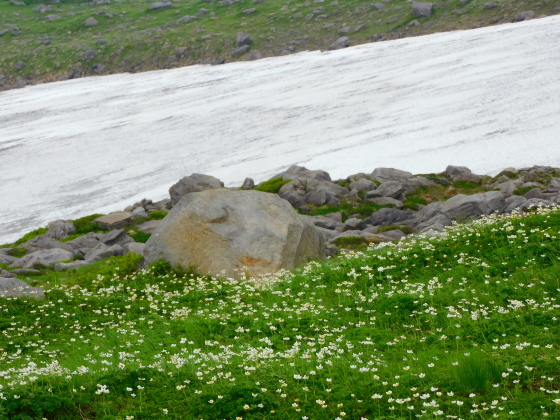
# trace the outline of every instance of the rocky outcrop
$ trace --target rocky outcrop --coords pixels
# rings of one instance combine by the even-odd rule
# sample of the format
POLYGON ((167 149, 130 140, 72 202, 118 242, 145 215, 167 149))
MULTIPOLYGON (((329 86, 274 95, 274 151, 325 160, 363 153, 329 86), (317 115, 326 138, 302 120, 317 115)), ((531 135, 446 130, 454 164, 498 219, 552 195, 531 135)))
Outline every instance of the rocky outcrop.
POLYGON ((173 264, 187 268, 194 264, 199 272, 216 276, 231 276, 240 277, 242 272, 252 276, 271 273, 282 268, 290 269, 310 259, 325 256, 324 238, 314 226, 304 218, 299 217, 287 201, 275 195, 254 191, 207 190, 196 194, 189 194, 176 204, 158 229, 146 243, 144 266, 161 258, 173 264))
POLYGON ((192 175, 184 177, 170 188, 169 192, 171 199, 171 204, 174 205, 180 201, 182 197, 189 193, 221 188, 223 185, 220 180, 212 176, 194 173, 192 175))
POLYGON ((349 190, 334 183, 329 181, 323 181, 311 178, 296 178, 283 186, 277 194, 282 198, 290 202, 294 207, 298 208, 308 204, 319 206, 326 205, 335 206, 339 204, 341 196, 349 193, 349 190))
POLYGON ((13 297, 33 297, 38 299, 42 299, 44 297, 44 293, 42 289, 30 286, 26 283, 16 278, 8 278, 0 277, 0 297, 4 298, 13 297))

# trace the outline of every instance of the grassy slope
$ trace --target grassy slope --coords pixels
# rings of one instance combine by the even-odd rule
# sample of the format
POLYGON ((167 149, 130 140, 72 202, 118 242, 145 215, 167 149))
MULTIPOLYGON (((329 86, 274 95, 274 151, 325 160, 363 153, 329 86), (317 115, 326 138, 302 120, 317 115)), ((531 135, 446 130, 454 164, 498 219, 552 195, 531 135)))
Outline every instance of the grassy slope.
POLYGON ((0 353, 1 417, 13 419, 237 419, 411 419, 415 418, 508 419, 560 419, 558 367, 560 360, 559 341, 560 210, 521 218, 513 217, 454 227, 444 238, 420 239, 311 264, 298 271, 255 283, 202 278, 190 273, 174 273, 163 263, 146 272, 133 272, 133 261, 121 264, 104 263, 103 276, 87 275, 54 285, 44 301, 17 299, 0 301, 0 353))
POLYGON ((230 6, 221 6, 219 2, 180 0, 174 3, 172 9, 148 12, 151 2, 114 0, 107 4, 92 5, 71 1, 54 4, 52 11, 42 14, 32 10, 39 2, 35 0, 28 6, 15 6, 6 0, 0 0, 0 33, 14 24, 17 28, 0 36, 0 89, 23 84, 66 79, 77 70, 84 75, 93 74, 92 66, 99 63, 107 67, 101 73, 133 72, 176 67, 211 61, 223 56, 228 61, 245 59, 248 53, 233 59, 230 54, 238 30, 252 35, 251 49, 260 51, 263 56, 281 55, 289 50, 293 52, 326 48, 337 38, 341 27, 348 26, 353 29, 347 34, 353 45, 368 42, 381 35, 389 39, 510 22, 519 11, 532 10, 539 15, 557 14, 560 9, 560 0, 550 0, 536 3, 526 0, 497 0, 498 7, 489 11, 484 8, 485 0, 472 0, 464 6, 453 0, 435 2, 435 14, 429 18, 419 18, 419 26, 409 25, 414 18, 411 14, 411 3, 405 0, 395 0, 385 3, 385 8, 379 11, 369 6, 371 0, 338 0, 339 5, 332 5, 330 0, 321 3, 308 0, 279 1, 268 0, 263 3, 254 3, 250 0, 242 0, 230 6), (196 15, 202 7, 210 12, 189 23, 176 23, 178 18, 187 15, 196 15), (89 17, 95 17, 99 22, 98 26, 87 28, 82 23, 89 17), (93 58, 84 59, 81 54, 88 50, 96 51, 93 58), (58 20, 42 20, 49 14, 60 15, 58 20), (313 10, 323 6, 325 13, 313 15, 313 10), (246 14, 242 11, 253 7, 258 10, 252 14, 246 14), (26 66, 18 71, 14 66, 20 61, 26 66), (458 9, 466 11, 461 15, 452 12, 458 9), (363 25, 367 26, 358 32, 353 30, 363 25), (186 53, 176 50, 186 46, 186 53), (50 45, 42 44, 48 37, 50 45), (116 14, 109 17, 101 12, 116 14))

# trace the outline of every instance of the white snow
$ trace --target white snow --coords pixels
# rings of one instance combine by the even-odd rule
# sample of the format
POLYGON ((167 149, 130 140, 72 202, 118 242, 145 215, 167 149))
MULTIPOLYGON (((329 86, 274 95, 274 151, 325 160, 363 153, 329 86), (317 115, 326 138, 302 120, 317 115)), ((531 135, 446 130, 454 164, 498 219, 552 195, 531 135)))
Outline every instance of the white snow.
POLYGON ((466 165, 476 173, 492 173, 509 166, 522 167, 537 164, 560 166, 560 17, 555 16, 526 22, 364 45, 331 52, 311 52, 250 62, 88 78, 36 86, 0 93, 0 243, 10 242, 26 232, 58 218, 75 218, 96 212, 116 211, 142 198, 162 199, 173 182, 194 172, 212 174, 231 186, 240 185, 246 176, 262 181, 292 164, 327 170, 334 179, 359 172, 370 172, 376 167, 394 167, 420 173, 443 171, 448 164, 466 165))

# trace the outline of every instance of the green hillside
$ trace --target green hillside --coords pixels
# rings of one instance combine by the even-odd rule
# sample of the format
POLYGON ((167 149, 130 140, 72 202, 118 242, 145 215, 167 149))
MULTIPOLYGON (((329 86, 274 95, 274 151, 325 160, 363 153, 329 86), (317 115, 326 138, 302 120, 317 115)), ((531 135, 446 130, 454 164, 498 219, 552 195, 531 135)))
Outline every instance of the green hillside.
POLYGON ((257 50, 262 57, 284 55, 307 50, 327 49, 338 37, 347 36, 351 45, 438 32, 492 25, 513 21, 520 12, 533 11, 535 17, 556 14, 560 11, 560 1, 546 0, 541 2, 497 0, 491 8, 484 0, 455 0, 435 2, 433 16, 416 18, 412 15, 411 2, 404 0, 382 0, 376 4, 366 0, 295 0, 289 1, 267 0, 241 0, 225 6, 223 1, 172 0, 169 9, 149 10, 153 2, 134 0, 96 0, 86 3, 68 0, 46 5, 51 9, 42 13, 33 10, 40 4, 39 0, 14 1, 25 5, 16 5, 12 2, 0 0, 0 89, 97 74, 143 71, 177 67, 200 63, 220 63, 248 59, 257 50), (251 35, 250 50, 240 55, 232 54, 239 31, 251 35), (83 25, 90 17, 98 23, 93 26, 83 25), (179 19, 190 15, 193 20, 179 19))
POLYGON ((73 276, 54 279, 45 300, 21 299, 0 300, 0 418, 7 419, 317 419, 560 419, 559 343, 560 210, 540 210, 538 214, 492 218, 450 228, 444 235, 432 238, 412 237, 406 241, 309 264, 299 270, 255 281, 220 280, 185 272, 173 272, 166 263, 159 263, 144 271, 133 270, 139 257, 113 257, 73 276))

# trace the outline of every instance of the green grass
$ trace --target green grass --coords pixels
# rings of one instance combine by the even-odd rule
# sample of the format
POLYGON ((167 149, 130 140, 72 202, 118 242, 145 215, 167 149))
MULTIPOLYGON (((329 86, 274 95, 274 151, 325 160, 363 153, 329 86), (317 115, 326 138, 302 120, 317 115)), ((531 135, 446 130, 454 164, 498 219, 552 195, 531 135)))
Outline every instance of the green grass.
POLYGON ((524 196, 527 192, 531 190, 536 187, 529 186, 525 187, 519 188, 514 191, 513 192, 514 195, 520 196, 524 196))
POLYGON ((254 190, 263 192, 272 193, 278 193, 282 186, 290 182, 292 180, 285 180, 281 177, 277 177, 279 178, 274 178, 263 182, 253 188, 254 190))
POLYGON ((17 240, 13 243, 9 244, 0 245, 0 248, 8 248, 17 247, 22 244, 38 236, 42 235, 48 231, 48 229, 46 228, 38 228, 26 234, 21 238, 17 240))
POLYGON ((0 418, 7 419, 218 419, 414 419, 419 414, 428 419, 556 419, 560 417, 558 371, 560 340, 560 211, 540 211, 535 214, 484 219, 465 225, 455 225, 439 238, 414 237, 398 244, 386 244, 312 263, 300 269, 254 281, 211 278, 174 270, 167 263, 159 262, 149 270, 135 271, 140 256, 117 257, 78 270, 33 277, 35 281, 50 287, 43 302, 25 298, 0 300, 0 360, 2 364, 0 418))
MULTIPOLYGON (((76 229, 76 235, 83 235, 92 232, 98 232, 105 231, 92 221, 98 218, 104 216, 103 214, 95 214, 87 216, 74 220, 73 223, 76 229)), ((78 236, 73 236, 76 237, 78 236)))
POLYGON ((15 24, 19 29, 0 35, 0 67, 6 78, 1 82, 6 88, 16 86, 18 77, 31 83, 45 82, 65 79, 78 70, 84 75, 92 75, 95 63, 106 66, 104 73, 134 72, 177 67, 214 61, 221 56, 229 61, 245 60, 248 53, 234 59, 230 54, 238 30, 251 34, 251 49, 260 51, 265 58, 286 53, 286 48, 291 47, 294 52, 325 49, 340 36, 339 29, 345 25, 353 29, 348 33, 352 45, 369 42, 378 35, 392 39, 460 29, 470 29, 476 25, 484 26, 508 22, 521 10, 534 10, 537 15, 550 15, 558 13, 559 0, 553 0, 536 4, 522 0, 515 2, 502 1, 497 9, 484 10, 485 0, 474 0, 460 6, 455 2, 437 4, 434 15, 429 18, 414 18, 411 13, 410 3, 405 0, 393 0, 382 10, 372 9, 368 0, 339 0, 336 6, 327 1, 320 4, 304 1, 253 3, 247 0, 225 7, 219 3, 189 0, 173 3, 172 9, 148 12, 149 2, 115 1, 94 6, 75 1, 65 1, 51 5, 53 10, 44 14, 32 11, 40 0, 30 0, 28 6, 15 6, 7 1, 0 1, 0 32, 15 24), (203 8, 210 12, 189 23, 177 23, 178 18, 187 15, 196 15, 203 8), (82 25, 88 17, 94 17, 100 23, 96 26, 87 28, 82 25), (93 58, 85 59, 80 55, 87 50, 92 50, 96 53, 93 58), (242 11, 255 6, 258 12, 248 15, 242 11), (21 60, 26 66, 19 71, 13 66, 21 60), (312 15, 317 7, 324 7, 325 13, 312 15), (467 13, 459 15, 452 12, 459 6, 467 13), (59 15, 60 19, 44 20, 45 15, 59 15), (363 25, 367 26, 356 33, 354 29, 363 25), (182 54, 175 49, 187 47, 182 54), (418 19, 419 25, 408 25, 418 19), (51 44, 42 42, 48 37, 51 44), (98 12, 112 13, 113 17, 98 12))

